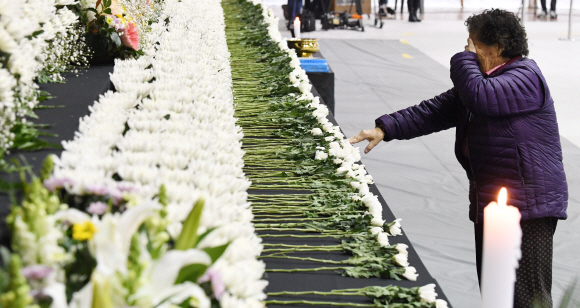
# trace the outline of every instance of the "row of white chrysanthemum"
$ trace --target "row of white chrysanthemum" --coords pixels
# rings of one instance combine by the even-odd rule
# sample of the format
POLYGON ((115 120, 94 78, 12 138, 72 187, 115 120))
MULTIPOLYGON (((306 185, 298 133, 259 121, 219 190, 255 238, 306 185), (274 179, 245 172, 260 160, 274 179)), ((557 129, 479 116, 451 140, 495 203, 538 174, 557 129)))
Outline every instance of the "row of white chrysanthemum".
MULTIPOLYGON (((317 119, 320 127, 315 127, 309 132, 313 135, 323 136, 323 131, 330 135, 324 138, 330 143, 329 148, 319 147, 314 158, 323 160, 332 158, 334 163, 339 166, 336 172, 340 174, 344 173, 346 178, 352 178, 351 186, 359 191, 350 198, 360 201, 370 209, 368 213, 372 216, 370 232, 375 235, 379 245, 384 247, 389 246, 388 235, 401 235, 400 218, 386 233, 383 227, 385 222, 382 218, 382 206, 377 196, 371 193, 368 185, 373 183, 372 175, 367 174, 364 165, 355 163, 361 159, 359 149, 352 146, 342 133, 339 126, 333 125, 327 118, 329 112, 327 107, 319 102, 318 98, 313 96, 310 91, 311 87, 305 71, 301 68, 299 59, 293 49, 289 49, 287 43, 282 37, 279 31, 279 22, 273 11, 263 4, 261 0, 252 0, 254 4, 261 6, 264 18, 268 26, 268 31, 271 39, 278 43, 279 47, 287 52, 291 59, 290 64, 294 70, 290 74, 290 79, 294 86, 298 87, 302 93, 300 99, 312 102, 308 105, 316 110, 312 113, 317 119)), ((416 281, 418 275, 415 268, 409 265, 408 261, 407 244, 397 244, 396 246, 400 253, 395 256, 395 261, 406 269, 403 276, 410 280, 416 281)), ((444 300, 436 300, 436 295, 434 291, 435 284, 430 284, 421 288, 422 300, 430 302, 435 302, 438 308, 448 307, 444 300)))
POLYGON ((118 92, 105 94, 91 109, 91 115, 83 118, 74 140, 64 143, 65 150, 56 164, 55 177, 72 179, 75 184, 70 190, 79 193, 96 183, 107 186, 111 190, 126 184, 113 181, 113 175, 117 174, 126 182, 131 183, 143 199, 151 198, 158 190, 161 184, 165 184, 170 202, 168 206, 169 234, 174 237, 180 233, 181 223, 199 197, 206 199, 199 232, 215 227, 219 227, 199 245, 214 246, 231 242, 224 255, 213 265, 213 269, 220 274, 227 291, 220 298, 221 307, 262 307, 263 290, 268 282, 261 280, 265 265, 256 259, 262 248, 259 238, 255 235, 246 191, 250 184, 245 178, 242 170, 241 129, 235 125, 228 50, 226 45, 223 12, 218 1, 201 1, 166 1, 164 13, 171 18, 166 29, 152 29, 159 33, 159 44, 145 51, 148 55, 135 60, 117 61, 111 79, 118 92))
POLYGON ((7 62, 4 68, 0 63, 0 151, 4 152, 13 145, 14 135, 11 131, 12 127, 20 121, 25 121, 24 117, 37 105, 37 93, 38 86, 35 82, 35 78, 46 63, 46 60, 54 58, 54 53, 66 48, 65 46, 56 46, 52 49, 48 48, 49 42, 69 31, 78 20, 75 14, 62 5, 73 4, 75 0, 53 0, 49 1, 39 0, 12 1, 8 0, 0 0, 0 50, 5 54, 2 60, 7 62))
MULTIPOLYGON (((312 101, 309 106, 316 109, 312 113, 317 119, 320 127, 315 127, 310 131, 312 135, 322 136, 324 131, 331 136, 324 137, 329 143, 329 149, 319 146, 314 159, 323 160, 331 158, 334 163, 338 165, 336 173, 344 173, 346 178, 352 178, 351 186, 360 192, 350 197, 361 202, 368 207, 368 212, 372 217, 371 223, 373 227, 369 230, 376 236, 378 244, 385 247, 389 245, 388 234, 395 236, 401 234, 399 218, 390 229, 388 233, 383 230, 384 221, 382 215, 383 208, 377 196, 371 193, 368 185, 373 183, 372 175, 368 175, 364 165, 355 163, 361 159, 358 148, 353 147, 341 132, 340 127, 332 124, 327 118, 329 112, 327 107, 319 102, 319 98, 311 94, 311 85, 305 72, 301 67, 298 57, 293 49, 289 49, 285 40, 283 40, 278 29, 278 19, 271 10, 263 5, 260 0, 254 0, 255 4, 262 5, 264 17, 267 24, 270 36, 274 41, 278 42, 279 47, 287 52, 291 59, 290 65, 294 68, 289 77, 294 86, 298 87, 302 93, 298 100, 312 101)), ((409 267, 407 260, 407 246, 399 243, 396 247, 401 251, 396 257, 396 261, 407 269, 405 277, 411 280, 416 280, 417 275, 414 267, 409 267)))

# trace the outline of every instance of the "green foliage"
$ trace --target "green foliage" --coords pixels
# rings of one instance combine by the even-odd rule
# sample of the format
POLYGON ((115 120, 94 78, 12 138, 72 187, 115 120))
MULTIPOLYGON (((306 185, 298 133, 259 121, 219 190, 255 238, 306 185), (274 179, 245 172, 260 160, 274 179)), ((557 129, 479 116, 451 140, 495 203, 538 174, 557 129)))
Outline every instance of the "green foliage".
POLYGON ((3 262, 6 266, 6 270, 0 270, 0 308, 32 308, 33 298, 29 293, 31 289, 21 271, 22 267, 22 259, 16 254, 11 254, 3 247, 1 247, 2 251, 3 262))
POLYGON ((69 263, 65 264, 64 268, 66 280, 65 287, 66 285, 66 293, 67 301, 71 300, 74 293, 80 290, 90 281, 93 271, 96 267, 97 263, 89 251, 88 242, 80 242, 72 239, 72 227, 67 231, 67 235, 60 240, 60 245, 68 252, 72 252, 74 261, 69 263))
POLYGON ((11 132, 15 134, 14 142, 10 149, 12 150, 29 151, 35 151, 49 148, 56 149, 60 149, 63 147, 59 144, 53 143, 40 139, 41 136, 45 136, 56 137, 56 135, 42 132, 37 129, 37 126, 30 122, 18 122, 11 128, 11 132))
POLYGON ((43 181, 49 178, 52 174, 54 167, 54 163, 51 156, 47 156, 43 163, 40 173, 40 180, 43 181))
POLYGON ((200 198, 195 204, 186 219, 183 223, 183 227, 181 233, 174 246, 174 249, 183 250, 194 248, 197 242, 198 236, 197 232, 199 225, 203 208, 205 202, 203 198, 200 198))
POLYGON ((177 278, 176 279, 175 284, 178 284, 187 281, 195 282, 196 283, 199 278, 205 273, 208 267, 207 265, 201 264, 191 264, 182 268, 179 273, 177 278))
POLYGON ((139 240, 139 233, 135 233, 131 239, 131 243, 127 262, 127 266, 128 272, 126 276, 122 277, 121 281, 127 292, 125 299, 127 303, 131 305, 135 305, 134 299, 130 298, 144 283, 141 277, 143 276, 145 270, 147 265, 140 261, 141 255, 139 240))
POLYGON ((209 255, 212 261, 212 263, 216 262, 223 254, 229 245, 229 243, 223 245, 215 247, 205 248, 202 250, 204 251, 209 255))

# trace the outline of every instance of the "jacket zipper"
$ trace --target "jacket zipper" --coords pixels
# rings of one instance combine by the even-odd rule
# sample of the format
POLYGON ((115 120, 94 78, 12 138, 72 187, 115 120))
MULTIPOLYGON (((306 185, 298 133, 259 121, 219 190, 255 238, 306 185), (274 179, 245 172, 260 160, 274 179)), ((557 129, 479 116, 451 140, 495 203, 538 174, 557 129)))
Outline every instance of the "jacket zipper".
MULTIPOLYGON (((473 167, 471 161, 471 157, 469 143, 469 138, 470 137, 466 136, 467 142, 466 147, 467 145, 468 158, 471 174, 473 179, 474 187, 476 198, 476 216, 475 223, 478 223, 479 213, 479 206, 477 188, 477 184, 475 179, 475 175, 473 169, 473 167)), ((469 124, 472 118, 473 114, 472 112, 469 112, 468 116, 468 120, 466 133, 470 132, 469 131, 469 124)))

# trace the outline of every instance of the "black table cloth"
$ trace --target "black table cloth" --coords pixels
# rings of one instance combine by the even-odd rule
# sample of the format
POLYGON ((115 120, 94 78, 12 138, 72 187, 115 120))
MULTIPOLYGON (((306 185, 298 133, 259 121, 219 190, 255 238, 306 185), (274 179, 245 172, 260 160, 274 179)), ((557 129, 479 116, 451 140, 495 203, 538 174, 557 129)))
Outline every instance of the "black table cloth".
MULTIPOLYGON (((79 119, 89 113, 88 107, 96 101, 100 95, 113 88, 109 75, 113 70, 113 65, 104 65, 102 66, 92 66, 87 70, 82 70, 79 74, 71 73, 65 74, 66 83, 52 83, 40 85, 40 90, 48 92, 52 98, 41 103, 42 106, 57 106, 57 108, 41 109, 34 111, 40 119, 32 119, 33 123, 48 124, 50 127, 41 131, 58 135, 54 137, 42 137, 42 139, 60 145, 63 140, 72 140, 79 124, 79 119)), ((35 174, 39 174, 44 159, 50 154, 60 155, 63 150, 54 148, 30 152, 23 152, 15 151, 5 157, 6 161, 16 158, 24 158, 35 174)), ((7 246, 9 238, 5 219, 9 212, 10 200, 7 193, 3 192, 0 195, 0 245, 7 246)), ((16 181, 20 178, 18 174, 9 174, 1 173, 0 177, 6 181, 16 181)))
MULTIPOLYGON (((329 72, 308 72, 306 73, 310 80, 310 82, 316 90, 322 101, 326 104, 330 111, 334 114, 335 112, 335 108, 334 85, 335 85, 334 78, 334 73, 329 64, 329 72)), ((313 56, 317 58, 324 58, 320 52, 316 52, 313 56)))

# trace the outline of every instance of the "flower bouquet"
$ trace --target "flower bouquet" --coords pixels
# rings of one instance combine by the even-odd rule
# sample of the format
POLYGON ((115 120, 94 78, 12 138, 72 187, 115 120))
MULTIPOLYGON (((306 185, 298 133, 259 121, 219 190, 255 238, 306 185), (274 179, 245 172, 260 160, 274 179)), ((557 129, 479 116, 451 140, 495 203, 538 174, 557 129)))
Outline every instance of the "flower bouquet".
POLYGON ((130 187, 122 183, 115 187, 93 187, 76 196, 70 195, 63 199, 65 187, 75 185, 70 180, 48 176, 52 171, 52 162, 50 158, 45 161, 40 177, 33 177, 31 182, 27 183, 22 173, 24 198, 21 204, 12 206, 7 222, 11 230, 11 253, 5 248, 0 249, 0 261, 4 269, 0 268, 0 307, 22 308, 29 307, 78 308, 100 307, 104 308, 123 307, 216 307, 225 290, 221 275, 212 268, 231 243, 217 245, 207 240, 216 228, 199 230, 204 204, 203 198, 197 201, 182 224, 181 232, 172 240, 166 230, 168 225, 167 198, 164 185, 153 199, 139 201, 132 195, 130 187))
POLYGON ((139 47, 139 36, 137 28, 131 17, 127 16, 112 0, 98 0, 95 8, 88 7, 83 10, 83 18, 86 25, 86 35, 87 45, 93 50, 94 54, 90 64, 112 64, 115 58, 119 58, 124 59, 133 57, 136 58, 143 54, 139 47))

